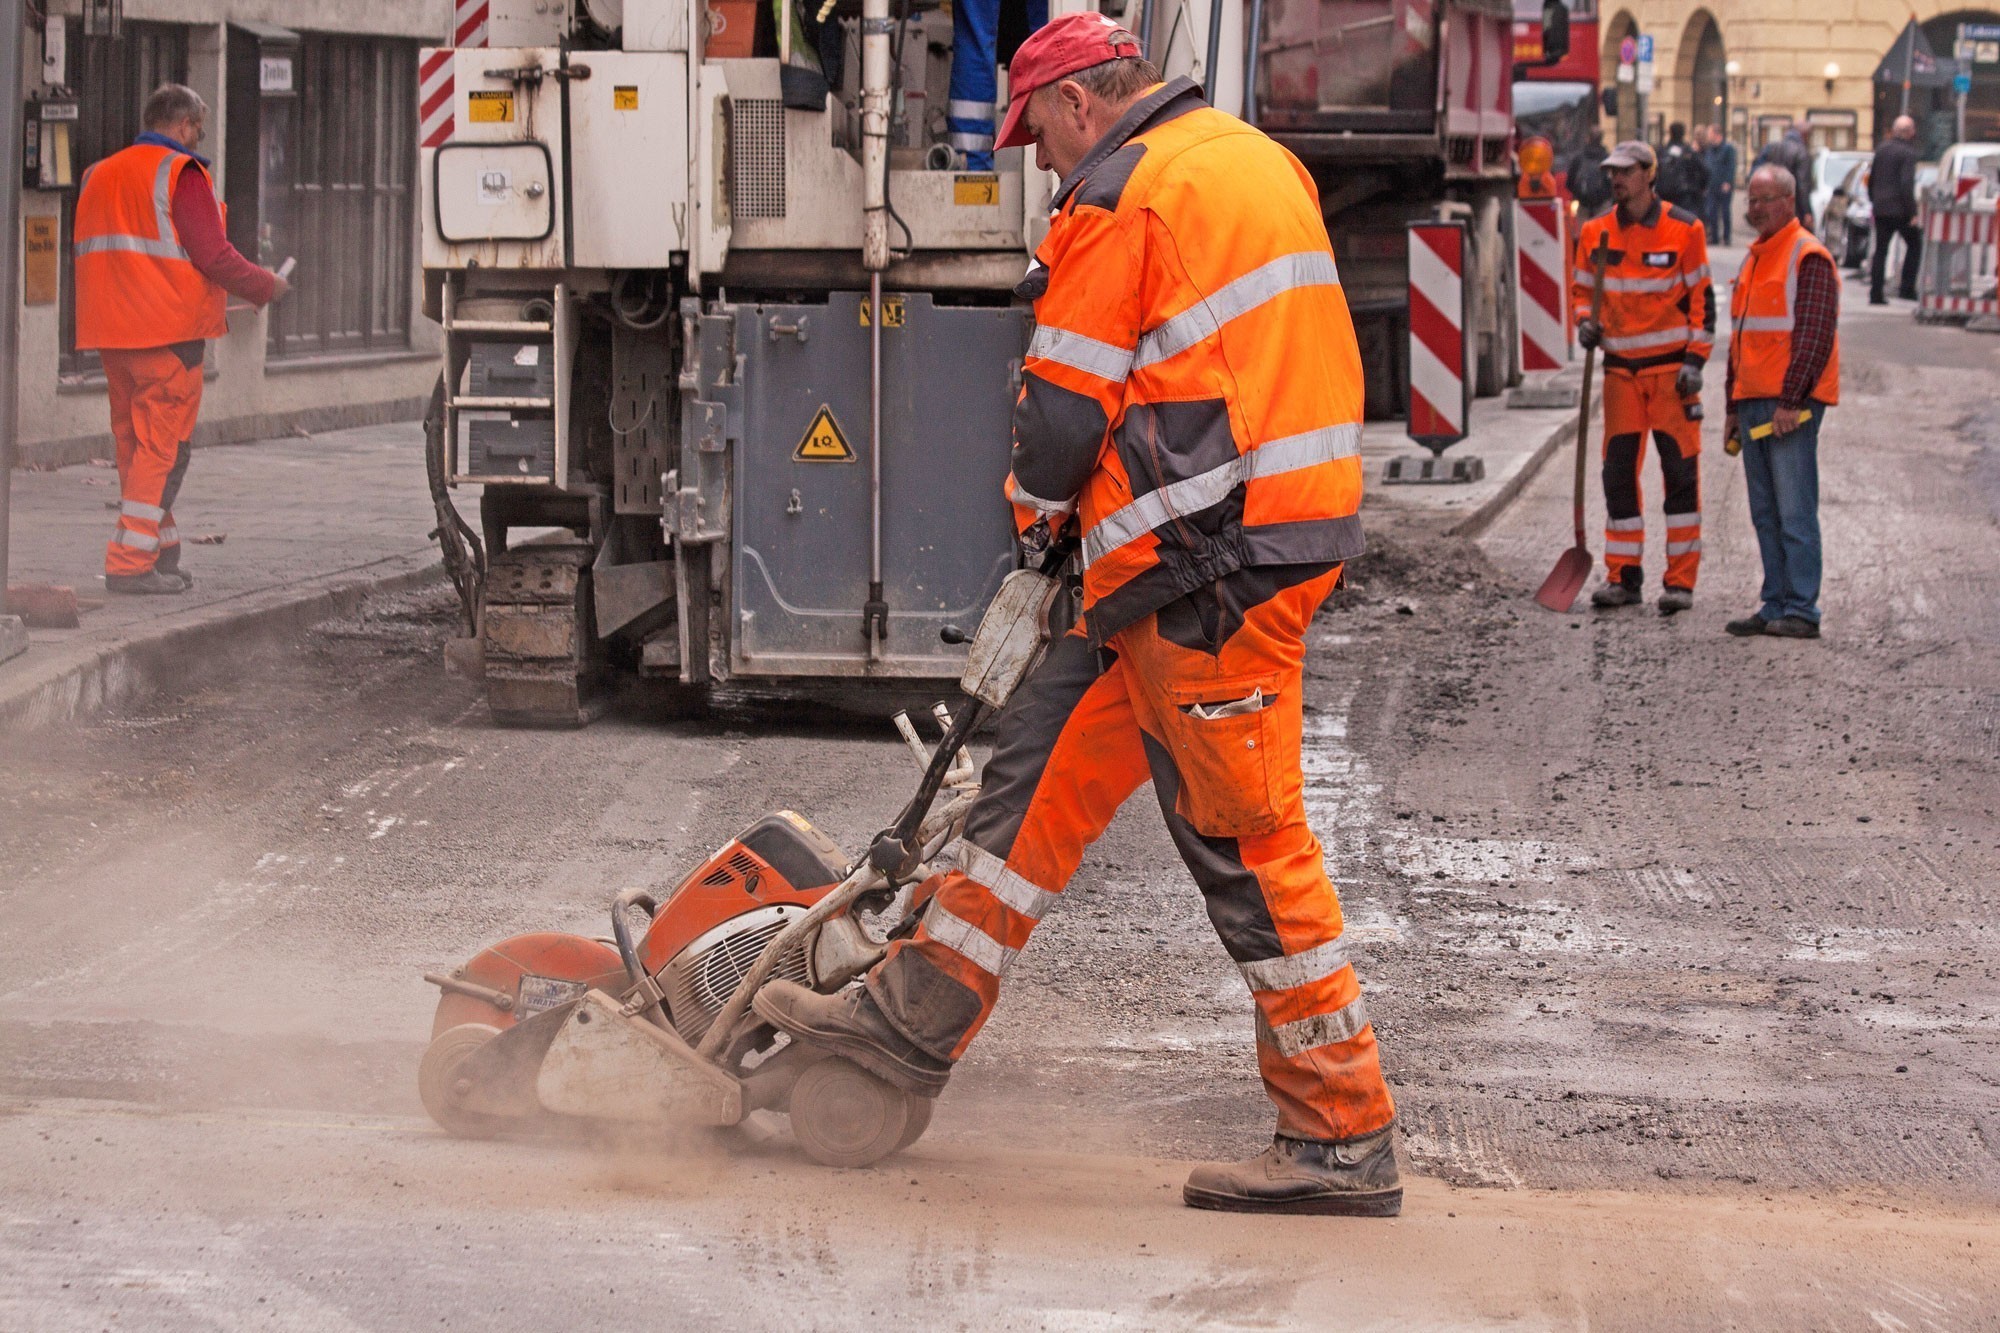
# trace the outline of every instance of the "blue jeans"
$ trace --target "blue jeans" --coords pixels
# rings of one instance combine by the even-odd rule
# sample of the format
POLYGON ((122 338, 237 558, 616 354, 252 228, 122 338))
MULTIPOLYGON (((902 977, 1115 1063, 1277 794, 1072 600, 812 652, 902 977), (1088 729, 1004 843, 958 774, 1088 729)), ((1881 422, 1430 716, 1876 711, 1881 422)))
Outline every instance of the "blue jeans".
POLYGON ((1742 455, 1749 506, 1764 569, 1759 616, 1767 621, 1793 616, 1818 625, 1821 613, 1817 605, 1822 571, 1821 535, 1818 518, 1817 441, 1827 405, 1811 403, 1812 416, 1786 435, 1750 439, 1752 428, 1771 422, 1778 405, 1775 399, 1744 400, 1735 405, 1743 444, 1742 455))

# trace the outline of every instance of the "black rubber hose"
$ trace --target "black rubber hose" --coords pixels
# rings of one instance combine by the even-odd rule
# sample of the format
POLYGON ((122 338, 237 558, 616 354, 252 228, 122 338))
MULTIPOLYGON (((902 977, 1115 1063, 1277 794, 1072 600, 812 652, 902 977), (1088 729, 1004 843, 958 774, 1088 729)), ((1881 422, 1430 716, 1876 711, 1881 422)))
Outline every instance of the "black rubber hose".
POLYGON ((447 485, 449 468, 448 453, 451 442, 444 438, 446 377, 440 373, 424 420, 426 472, 437 524, 431 535, 440 545, 442 563, 457 592, 468 633, 476 638, 479 633, 479 613, 486 570, 486 556, 480 536, 463 520, 450 498, 447 485))

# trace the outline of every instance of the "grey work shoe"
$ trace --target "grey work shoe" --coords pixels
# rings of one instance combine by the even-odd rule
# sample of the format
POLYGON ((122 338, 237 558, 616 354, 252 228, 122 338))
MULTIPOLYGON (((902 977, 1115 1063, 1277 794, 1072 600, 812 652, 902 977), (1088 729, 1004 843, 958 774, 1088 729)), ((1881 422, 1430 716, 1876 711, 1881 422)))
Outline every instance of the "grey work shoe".
POLYGON ((1183 1200, 1190 1207, 1225 1211, 1377 1217, 1391 1217, 1400 1213, 1402 1190, 1393 1148, 1393 1126, 1371 1134, 1339 1142, 1317 1142, 1276 1135, 1271 1148, 1256 1158, 1234 1164, 1206 1164, 1196 1167, 1183 1187, 1183 1200))
POLYGON ((1663 590, 1657 602, 1658 611, 1664 616, 1670 616, 1678 612, 1691 609, 1694 599, 1692 590, 1668 587, 1663 590))
POLYGON ((143 595, 178 595, 188 591, 188 584, 176 577, 152 569, 142 574, 132 575, 105 575, 106 591, 115 593, 143 595))
POLYGON ((1638 589, 1630 587, 1622 583, 1608 582, 1593 591, 1590 601, 1593 606, 1602 609, 1606 609, 1638 604, 1643 601, 1643 595, 1638 589))
POLYGON ((769 982, 753 997, 752 1008, 761 1018, 797 1040, 843 1056, 894 1085, 922 1096, 935 1097, 947 1083, 953 1065, 919 1048, 889 1025, 864 987, 855 987, 827 996, 796 983, 781 979, 769 982))
POLYGON ((1769 636, 1796 639, 1818 639, 1820 635, 1820 628, 1818 624, 1796 616, 1786 616, 1767 624, 1764 633, 1769 636))
POLYGON ((1772 622, 1755 614, 1726 622, 1724 629, 1729 635, 1737 637, 1748 637, 1761 636, 1767 632, 1772 622))

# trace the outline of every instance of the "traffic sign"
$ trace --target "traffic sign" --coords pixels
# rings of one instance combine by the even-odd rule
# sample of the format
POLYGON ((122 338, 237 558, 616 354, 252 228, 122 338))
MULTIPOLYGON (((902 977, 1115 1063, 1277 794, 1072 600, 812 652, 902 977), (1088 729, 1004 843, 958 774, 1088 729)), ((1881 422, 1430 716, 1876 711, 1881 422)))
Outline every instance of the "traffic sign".
POLYGON ((1654 38, 1650 35, 1643 35, 1638 38, 1638 62, 1642 64, 1651 64, 1654 59, 1654 38))
POLYGON ((1953 90, 1956 95, 1966 95, 1970 93, 1972 85, 1972 78, 1970 73, 1962 71, 1954 76, 1953 85, 1953 90))
POLYGON ((1621 40, 1619 51, 1619 62, 1624 65, 1631 65, 1637 60, 1638 45, 1630 35, 1621 40))

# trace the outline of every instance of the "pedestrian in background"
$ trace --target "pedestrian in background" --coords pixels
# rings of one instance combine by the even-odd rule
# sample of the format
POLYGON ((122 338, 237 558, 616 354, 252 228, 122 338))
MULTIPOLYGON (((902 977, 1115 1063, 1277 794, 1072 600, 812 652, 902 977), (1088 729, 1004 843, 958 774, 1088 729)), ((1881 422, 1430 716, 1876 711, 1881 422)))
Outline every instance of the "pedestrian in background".
POLYGON ((1802 119, 1793 122, 1781 138, 1765 146, 1753 161, 1753 168, 1771 164, 1782 167, 1796 183, 1795 216, 1809 232, 1815 229, 1815 221, 1811 215, 1810 198, 1814 183, 1814 176, 1808 124, 1802 119))
POLYGON ((212 164, 194 150, 203 138, 207 107, 197 93, 181 84, 165 84, 149 96, 141 113, 144 130, 132 145, 94 164, 85 174, 76 205, 74 232, 77 349, 98 349, 105 369, 121 492, 120 515, 105 555, 106 587, 114 593, 183 594, 194 580, 179 567, 181 547, 171 510, 186 472, 204 384, 205 341, 226 334, 225 292, 262 307, 288 291, 286 279, 250 263, 228 242, 209 173, 212 164))
POLYGON ((1707 128, 1704 160, 1710 172, 1707 199, 1707 232, 1712 243, 1727 245, 1732 244, 1734 187, 1739 165, 1739 155, 1735 144, 1728 139, 1719 125, 1712 125, 1707 128))
POLYGON ((1818 520, 1817 442, 1827 408, 1838 401, 1838 278, 1830 252, 1798 223, 1795 213, 1796 184, 1782 167, 1768 165, 1753 172, 1746 188, 1746 219, 1758 232, 1732 289, 1726 439, 1740 445, 1748 501, 1764 570, 1759 611, 1725 625, 1731 635, 1812 639, 1820 635, 1821 536, 1818 520))
POLYGON ((1566 188, 1577 203, 1580 218, 1587 219, 1600 214, 1611 201, 1610 186, 1602 165, 1608 153, 1601 128, 1592 128, 1590 141, 1573 156, 1566 171, 1566 188))
POLYGON ((1657 162, 1650 146, 1636 141, 1619 144, 1605 160, 1617 206, 1580 227, 1570 291, 1581 344, 1604 349, 1602 482, 1606 501, 1605 582, 1590 597, 1595 608, 1610 609, 1643 602, 1644 525, 1640 475, 1648 432, 1658 448, 1664 491, 1667 561, 1658 609, 1667 615, 1692 607, 1701 548, 1699 403, 1704 365, 1712 350, 1716 313, 1703 229, 1694 213, 1658 198, 1651 186, 1657 162), (1601 239, 1609 249, 1599 319, 1590 315, 1595 251, 1601 239))
POLYGON ((1914 119, 1906 115, 1896 118, 1889 138, 1877 149, 1869 170, 1869 189, 1873 214, 1873 251, 1870 262, 1870 305, 1887 305, 1884 291, 1888 251, 1893 240, 1900 236, 1905 246, 1898 294, 1901 299, 1917 300, 1916 280, 1922 252, 1922 233, 1915 220, 1918 210, 1915 180, 1919 156, 1915 141, 1918 128, 1914 119))
POLYGON ((1699 218, 1704 213, 1710 180, 1709 171, 1699 151, 1686 140, 1686 125, 1676 121, 1669 126, 1669 142, 1661 152, 1657 176, 1658 193, 1671 205, 1678 206, 1699 218))

